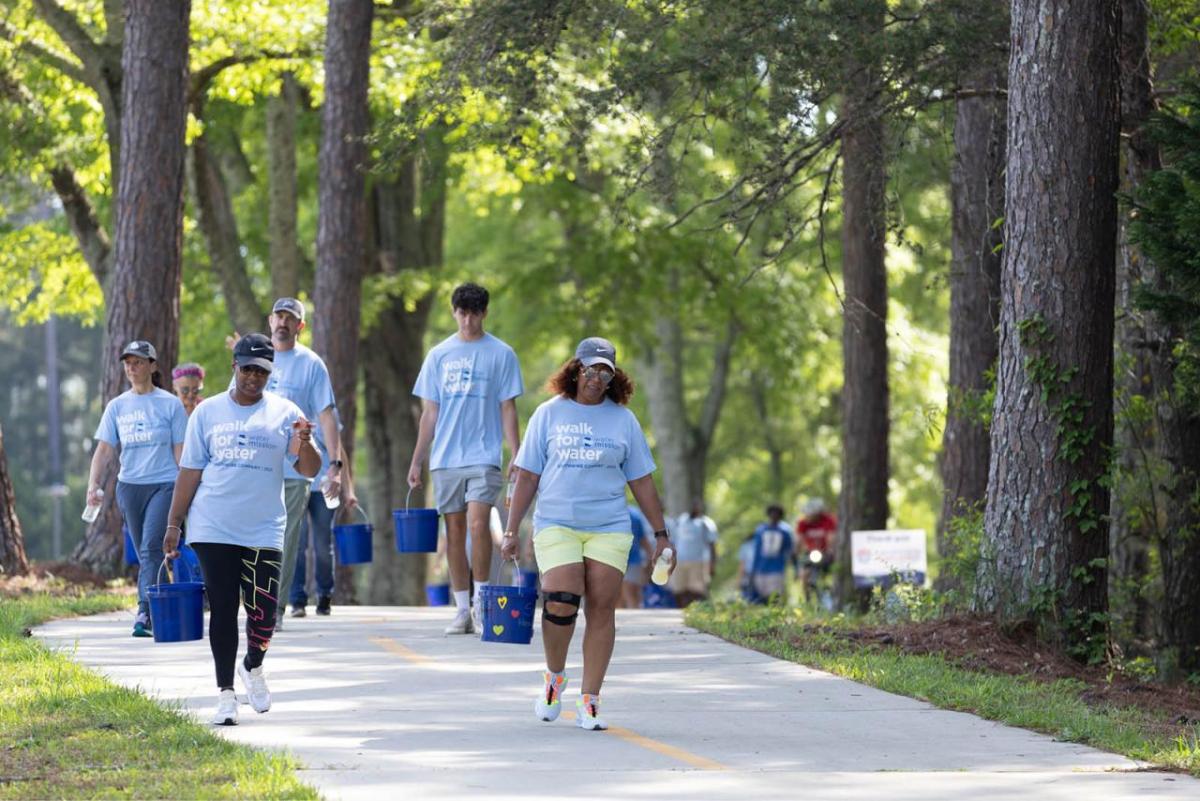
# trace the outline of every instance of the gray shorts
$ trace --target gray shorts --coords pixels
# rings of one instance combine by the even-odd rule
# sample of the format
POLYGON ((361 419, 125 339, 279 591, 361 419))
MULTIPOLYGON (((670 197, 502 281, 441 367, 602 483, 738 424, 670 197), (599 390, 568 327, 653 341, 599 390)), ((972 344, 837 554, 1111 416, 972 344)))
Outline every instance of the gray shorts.
POLYGON ((435 494, 435 500, 438 511, 443 514, 465 511, 468 502, 479 502, 494 506, 503 485, 503 478, 499 468, 491 465, 481 465, 459 468, 445 468, 431 471, 435 494))

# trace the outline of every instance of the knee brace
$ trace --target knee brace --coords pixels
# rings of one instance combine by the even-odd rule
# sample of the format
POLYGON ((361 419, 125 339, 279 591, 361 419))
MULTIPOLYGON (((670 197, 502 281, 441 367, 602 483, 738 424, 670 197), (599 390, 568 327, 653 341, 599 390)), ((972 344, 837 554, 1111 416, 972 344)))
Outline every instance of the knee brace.
POLYGON ((582 599, 582 595, 566 592, 545 592, 543 598, 543 620, 554 624, 566 626, 572 625, 580 613, 578 608, 582 599), (549 611, 546 606, 550 601, 569 605, 575 607, 574 611, 568 615, 558 615, 549 611))

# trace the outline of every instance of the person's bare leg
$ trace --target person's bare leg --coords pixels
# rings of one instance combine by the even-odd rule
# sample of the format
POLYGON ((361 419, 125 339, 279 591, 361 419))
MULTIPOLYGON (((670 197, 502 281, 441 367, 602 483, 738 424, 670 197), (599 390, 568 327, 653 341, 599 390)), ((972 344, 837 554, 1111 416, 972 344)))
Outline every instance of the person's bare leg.
MULTIPOLYGON (((543 642, 547 669, 555 673, 560 673, 564 670, 567 653, 575 628, 574 622, 569 625, 563 625, 546 621, 543 616, 542 626, 543 642)), ((584 563, 575 563, 553 568, 542 575, 542 593, 565 592, 582 595, 585 587, 584 563)), ((555 601, 547 601, 544 610, 552 614, 566 617, 576 612, 578 608, 568 604, 555 601)))
POLYGON ((450 576, 451 591, 466 591, 470 589, 470 576, 466 550, 467 512, 463 511, 444 514, 447 537, 447 559, 450 576))
POLYGON ((599 694, 611 657, 615 640, 615 610, 623 581, 623 573, 614 567, 589 559, 585 559, 584 613, 587 618, 583 644, 583 678, 580 692, 594 695, 599 694))
POLYGON ((642 591, 641 586, 634 582, 624 581, 622 583, 620 608, 627 609, 633 609, 640 608, 642 591))
POLYGON ((493 548, 490 526, 490 514, 492 506, 485 503, 472 501, 467 503, 466 522, 471 534, 471 574, 476 582, 485 582, 489 581, 493 548))

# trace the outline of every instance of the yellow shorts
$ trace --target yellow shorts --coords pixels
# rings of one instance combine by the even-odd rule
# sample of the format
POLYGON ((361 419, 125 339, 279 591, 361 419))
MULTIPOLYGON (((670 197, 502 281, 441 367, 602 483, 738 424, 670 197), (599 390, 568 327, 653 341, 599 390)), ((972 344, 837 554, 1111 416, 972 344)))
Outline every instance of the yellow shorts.
POLYGON ((533 542, 538 568, 543 574, 557 567, 570 564, 580 564, 586 558, 614 567, 623 574, 627 567, 629 553, 633 540, 633 533, 609 532, 587 532, 560 526, 549 526, 535 533, 533 542))

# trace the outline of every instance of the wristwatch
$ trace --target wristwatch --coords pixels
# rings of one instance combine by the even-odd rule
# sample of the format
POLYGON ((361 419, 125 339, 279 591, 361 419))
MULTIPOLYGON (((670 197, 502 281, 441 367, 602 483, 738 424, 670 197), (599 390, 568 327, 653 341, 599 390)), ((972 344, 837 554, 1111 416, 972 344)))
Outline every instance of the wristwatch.
POLYGON ((343 460, 339 459, 335 459, 330 461, 330 467, 335 467, 340 469, 344 466, 343 460))

